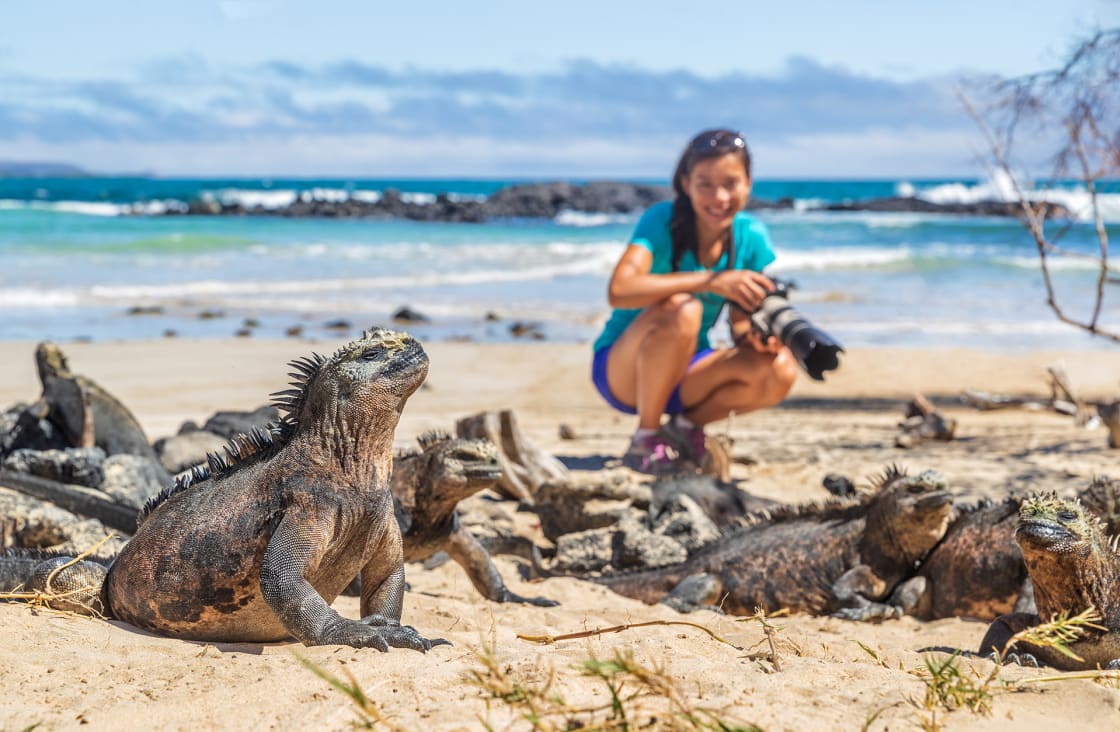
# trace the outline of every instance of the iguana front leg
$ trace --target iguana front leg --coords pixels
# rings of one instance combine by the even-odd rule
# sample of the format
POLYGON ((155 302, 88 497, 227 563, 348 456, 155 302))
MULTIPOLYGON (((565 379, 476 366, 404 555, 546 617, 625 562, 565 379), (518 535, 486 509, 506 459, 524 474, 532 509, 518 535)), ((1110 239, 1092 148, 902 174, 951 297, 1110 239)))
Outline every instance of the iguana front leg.
MULTIPOLYGON (((370 585, 371 596, 385 591, 387 599, 381 609, 392 613, 395 604, 396 617, 386 620, 397 624, 377 627, 342 617, 332 608, 306 579, 309 572, 317 567, 332 534, 329 527, 316 516, 292 509, 280 521, 269 542, 262 560, 260 580, 262 595, 288 632, 306 645, 339 644, 387 651, 390 646, 407 647, 426 652, 432 645, 413 630, 399 625, 401 598, 393 595, 392 585, 383 591, 379 582, 370 585)), ((403 594, 403 561, 399 559, 402 586, 399 592, 403 594)), ((366 577, 363 569, 363 585, 366 577)))
POLYGON ((447 552, 466 572, 473 585, 484 597, 495 602, 513 602, 524 603, 542 607, 552 607, 558 605, 556 601, 541 597, 529 598, 518 595, 508 589, 488 553, 479 540, 460 524, 455 516, 455 527, 449 537, 447 552))
POLYGON ((888 589, 885 582, 867 565, 857 565, 843 574, 833 585, 832 594, 840 608, 832 614, 833 617, 864 622, 902 617, 902 608, 897 606, 868 599, 882 597, 888 589))

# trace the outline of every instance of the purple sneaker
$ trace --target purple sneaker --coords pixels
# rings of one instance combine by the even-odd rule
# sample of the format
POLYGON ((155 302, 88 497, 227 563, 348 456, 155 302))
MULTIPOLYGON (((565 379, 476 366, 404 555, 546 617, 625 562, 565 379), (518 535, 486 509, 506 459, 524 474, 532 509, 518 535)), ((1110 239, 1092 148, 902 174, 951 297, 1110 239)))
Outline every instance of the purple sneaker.
POLYGON ((673 419, 661 427, 664 434, 677 449, 681 456, 694 462, 700 464, 707 452, 705 435, 703 427, 695 426, 688 428, 682 428, 673 419))
POLYGON ((633 437, 629 447, 622 458, 622 464, 626 467, 642 473, 654 475, 661 475, 675 471, 678 466, 677 462, 678 452, 671 442, 659 432, 653 434, 633 437))

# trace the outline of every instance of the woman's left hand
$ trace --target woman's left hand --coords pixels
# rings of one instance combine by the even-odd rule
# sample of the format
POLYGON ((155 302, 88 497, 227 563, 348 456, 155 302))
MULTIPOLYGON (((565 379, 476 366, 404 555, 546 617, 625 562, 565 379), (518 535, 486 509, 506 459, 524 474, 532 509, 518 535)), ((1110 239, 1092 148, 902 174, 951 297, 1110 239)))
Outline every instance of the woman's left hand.
POLYGON ((742 338, 737 341, 737 345, 748 345, 755 350, 764 353, 777 354, 784 346, 777 337, 771 335, 764 338, 759 331, 752 328, 746 332, 742 338))

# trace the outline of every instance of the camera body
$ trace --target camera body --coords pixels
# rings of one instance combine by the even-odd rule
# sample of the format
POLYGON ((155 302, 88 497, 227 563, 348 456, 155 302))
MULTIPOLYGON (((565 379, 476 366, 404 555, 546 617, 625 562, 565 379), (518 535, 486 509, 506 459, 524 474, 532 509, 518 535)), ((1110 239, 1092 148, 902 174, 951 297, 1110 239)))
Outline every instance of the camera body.
POLYGON ((789 282, 774 279, 775 289, 768 294, 756 310, 749 314, 752 328, 763 337, 774 336, 790 350, 804 371, 816 381, 824 380, 824 372, 836 369, 839 365, 839 353, 844 350, 838 342, 824 331, 816 327, 790 304, 788 294, 792 286, 789 282))

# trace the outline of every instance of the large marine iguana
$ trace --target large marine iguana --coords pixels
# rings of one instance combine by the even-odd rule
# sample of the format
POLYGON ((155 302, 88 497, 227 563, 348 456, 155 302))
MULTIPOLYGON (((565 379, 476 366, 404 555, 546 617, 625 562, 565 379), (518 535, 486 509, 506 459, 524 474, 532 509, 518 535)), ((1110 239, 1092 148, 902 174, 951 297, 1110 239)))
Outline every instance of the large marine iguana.
MULTIPOLYGON (((326 359, 317 354, 291 362, 294 388, 273 395, 284 416, 277 425, 231 439, 226 456, 210 455, 209 463, 183 474, 140 512, 138 530, 108 570, 100 595, 106 615, 162 635, 196 640, 266 642, 294 637, 308 645, 338 644, 387 650, 391 646, 427 650, 434 644, 400 622, 405 584, 402 544, 389 489, 393 434, 403 406, 427 375, 428 357, 418 342, 405 334, 375 328, 326 359), (343 618, 329 605, 356 574, 362 578, 361 621, 343 618)), ((67 570, 61 571, 55 581, 66 582, 67 570)))
POLYGON ((879 480, 875 490, 853 500, 782 507, 747 518, 748 525, 728 533, 680 563, 626 573, 586 578, 620 594, 652 603, 663 601, 682 611, 715 604, 731 614, 750 615, 759 607, 770 613, 782 609, 817 615, 835 613, 851 619, 868 620, 899 616, 900 610, 883 602, 898 582, 908 575, 946 530, 951 510, 951 498, 944 477, 930 470, 911 477, 893 465, 879 480))
POLYGON ((456 507, 460 501, 482 490, 496 486, 501 472, 496 449, 490 440, 454 438, 444 432, 432 431, 419 436, 420 451, 404 453, 395 458, 391 484, 396 515, 401 529, 405 562, 425 561, 440 551, 446 551, 466 572, 475 588, 486 598, 496 602, 516 602, 550 607, 559 604, 544 597, 527 598, 510 592, 482 543, 461 525, 456 507))
POLYGON ((1021 662, 1046 664, 1064 670, 1120 668, 1120 537, 1107 535, 1100 520, 1085 509, 1078 499, 1062 499, 1051 493, 1023 500, 1014 536, 1021 550, 1033 584, 1037 613, 1010 613, 997 618, 989 627, 980 645, 980 653, 1003 652, 1021 662), (1020 642, 1010 649, 1004 648, 1015 633, 1063 614, 1071 616, 1082 612, 1092 606, 1101 615, 1100 628, 1085 628, 1081 638, 1067 646, 1079 659, 1072 658, 1050 647, 1020 642))

